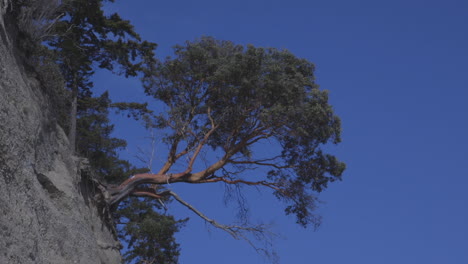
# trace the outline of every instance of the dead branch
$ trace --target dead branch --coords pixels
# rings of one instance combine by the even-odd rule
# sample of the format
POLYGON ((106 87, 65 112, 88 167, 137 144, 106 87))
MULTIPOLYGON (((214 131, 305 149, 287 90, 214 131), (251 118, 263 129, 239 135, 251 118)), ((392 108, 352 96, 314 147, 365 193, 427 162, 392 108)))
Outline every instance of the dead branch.
POLYGON ((233 159, 229 160, 229 163, 234 164, 241 164, 265 166, 268 166, 273 167, 277 169, 284 169, 291 168, 294 166, 283 166, 277 165, 273 163, 269 163, 260 161, 239 160, 231 160, 233 159))
POLYGON ((271 240, 277 235, 268 230, 268 226, 261 224, 256 226, 252 226, 224 225, 219 223, 213 219, 209 218, 193 206, 181 198, 179 195, 172 191, 167 191, 171 196, 180 203, 192 211, 204 220, 213 226, 226 232, 230 234, 234 238, 238 240, 244 240, 251 246, 259 253, 261 253, 275 262, 277 261, 275 253, 271 249, 271 240), (254 236, 256 240, 261 241, 267 246, 264 248, 256 246, 254 242, 248 237, 248 233, 254 236))
POLYGON ((273 189, 277 191, 282 192, 282 190, 278 184, 265 181, 259 181, 255 182, 251 181, 247 181, 239 179, 235 180, 231 180, 225 177, 211 177, 213 178, 202 180, 201 179, 200 183, 208 183, 223 182, 229 184, 240 184, 238 183, 254 186, 264 186, 273 189))

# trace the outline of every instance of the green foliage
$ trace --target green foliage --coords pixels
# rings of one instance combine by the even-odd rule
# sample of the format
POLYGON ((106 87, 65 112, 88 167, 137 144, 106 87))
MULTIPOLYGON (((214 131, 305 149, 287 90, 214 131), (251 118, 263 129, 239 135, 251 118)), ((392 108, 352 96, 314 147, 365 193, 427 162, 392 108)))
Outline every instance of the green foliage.
MULTIPOLYGON (((39 80, 43 89, 54 105, 60 125, 67 130, 72 129, 69 122, 73 98, 77 99, 76 123, 77 131, 76 143, 77 153, 89 159, 91 165, 104 182, 117 184, 135 173, 147 172, 147 169, 137 169, 127 161, 119 158, 118 151, 126 147, 126 141, 111 136, 114 128, 108 117, 110 108, 126 113, 133 118, 147 120, 150 113, 145 104, 125 102, 111 104, 108 92, 97 97, 93 96, 92 90, 94 85, 91 80, 95 68, 102 68, 126 76, 145 75, 155 62, 154 51, 156 44, 141 40, 129 21, 123 19, 117 14, 105 14, 102 8, 104 2, 114 2, 102 0, 67 0, 63 1, 41 0, 22 0, 14 2, 9 9, 18 27, 17 36, 14 36, 16 46, 21 50, 23 57, 39 80)), ((131 247, 124 252, 127 259, 153 259, 161 263, 176 263, 180 250, 173 236, 185 221, 176 221, 173 217, 157 213, 157 207, 133 199, 121 206, 116 214, 116 220, 125 218, 135 220, 118 229, 120 238, 131 243, 131 247)))
POLYGON ((51 108, 58 122, 62 127, 67 128, 69 121, 70 94, 64 89, 65 81, 60 69, 56 62, 58 57, 56 52, 41 44, 41 42, 46 38, 56 19, 55 15, 58 8, 58 2, 53 0, 19 0, 15 1, 4 1, 6 15, 2 18, 6 24, 5 41, 13 43, 15 54, 24 63, 25 69, 29 75, 38 79, 40 83, 39 86, 49 99, 50 103, 56 107, 51 108))
MULTIPOLYGON (((118 107, 121 111, 132 110, 138 117, 136 108, 145 113, 146 106, 129 103, 120 103, 112 104, 107 91, 98 97, 92 97, 86 96, 80 97, 78 116, 78 125, 77 150, 79 154, 88 158, 92 167, 105 182, 118 184, 133 174, 147 172, 147 169, 138 169, 132 166, 129 162, 118 157, 118 150, 126 147, 126 141, 112 137, 113 127, 108 117, 110 107, 118 107)), ((123 254, 127 262, 137 261, 137 263, 176 263, 180 252, 179 245, 175 242, 174 233, 179 231, 185 221, 177 221, 171 216, 158 213, 161 206, 153 201, 142 201, 135 198, 131 198, 120 205, 114 214, 115 221, 123 224, 117 226, 119 239, 129 245, 124 249, 123 254), (151 260, 157 262, 141 262, 144 260, 151 260)))
MULTIPOLYGON (((75 0, 65 2, 61 7, 60 11, 65 15, 54 25, 52 37, 47 39, 47 44, 58 54, 57 62, 61 69, 66 81, 66 85, 72 92, 72 96, 77 98, 76 130, 76 147, 79 154, 88 158, 92 166, 106 183, 119 183, 133 174, 146 171, 146 169, 136 169, 128 161, 122 160, 118 157, 118 151, 126 147, 126 141, 111 136, 114 127, 108 119, 109 109, 113 108, 119 111, 124 111, 135 118, 142 118, 151 113, 144 104, 123 102, 112 105, 107 92, 98 97, 93 97, 91 77, 96 67, 106 69, 118 74, 122 74, 127 77, 145 73, 145 67, 149 67, 155 62, 154 51, 156 44, 141 40, 139 35, 135 31, 129 21, 124 20, 117 14, 105 15, 101 5, 106 1, 98 0, 75 0)), ((120 212, 124 218, 135 220, 119 230, 121 239, 130 239, 132 246, 124 252, 127 259, 133 259, 154 258, 163 260, 168 263, 176 263, 179 250, 178 245, 174 242, 173 233, 178 231, 179 226, 177 221, 171 221, 172 217, 159 215, 151 207, 143 208, 135 201, 129 205, 123 205, 120 212), (167 230, 164 236, 159 235, 162 227, 167 230), (145 209, 145 219, 139 218, 143 213, 145 209), (149 249, 152 243, 153 249, 149 249)))
MULTIPOLYGON (((158 128, 174 131, 164 138, 170 146, 182 140, 189 149, 199 143, 215 123, 217 127, 206 143, 217 151, 223 153, 227 164, 222 171, 222 176, 226 179, 241 178, 238 172, 256 166, 264 166, 271 169, 265 179, 273 181, 274 185, 279 187, 275 193, 278 198, 287 203, 285 213, 296 215, 298 223, 304 226, 310 223, 317 224, 319 219, 313 213, 316 199, 314 193, 319 192, 326 188, 330 182, 340 179, 345 165, 332 155, 323 153, 321 146, 329 142, 340 143, 340 121, 328 103, 328 92, 319 88, 314 81, 314 65, 306 60, 298 58, 286 50, 236 45, 229 41, 219 41, 207 36, 196 41, 187 43, 182 46, 175 46, 175 57, 159 63, 150 77, 144 79, 146 92, 162 102, 167 106, 168 111, 157 118, 158 128), (282 150, 278 153, 267 158, 255 154, 255 143, 267 139, 276 143, 282 150)), ((217 175, 205 175, 209 178, 217 175)))
POLYGON ((107 182, 117 182, 121 181, 130 175, 131 166, 129 162, 119 159, 118 155, 118 151, 126 147, 126 141, 121 139, 114 138, 111 134, 114 128, 108 117, 110 103, 109 94, 106 92, 99 97, 90 97, 88 96, 80 97, 79 102, 77 125, 77 150, 78 154, 88 158, 92 166, 101 177, 107 182))
POLYGON ((124 114, 125 115, 129 118, 133 118, 135 120, 140 121, 140 120, 144 123, 147 128, 151 125, 151 120, 153 116, 154 118, 153 111, 147 108, 148 104, 148 103, 125 102, 119 102, 117 103, 112 103, 111 106, 118 113, 124 114))
POLYGON ((52 37, 47 40, 48 44, 60 53, 60 64, 68 82, 68 87, 78 86, 82 90, 88 90, 93 86, 89 79, 93 72, 93 66, 110 70, 128 76, 136 76, 139 72, 143 72, 143 68, 154 62, 154 51, 156 44, 141 40, 139 35, 135 31, 129 21, 122 19, 117 13, 106 15, 102 9, 103 0, 75 0, 67 2, 61 6, 60 12, 64 14, 62 19, 54 26, 52 37))
POLYGON ((116 214, 125 224, 121 229, 119 235, 121 240, 127 244, 127 248, 124 249, 124 256, 126 263, 155 263, 174 264, 178 263, 178 257, 180 253, 179 244, 175 243, 174 235, 185 223, 189 219, 181 220, 176 220, 171 216, 159 213, 161 205, 153 200, 141 200, 137 198, 131 198, 124 202, 116 214))
POLYGON ((26 62, 30 67, 29 69, 40 82, 40 86, 45 95, 49 98, 50 102, 54 107, 51 109, 54 113, 60 126, 66 130, 68 130, 69 125, 70 93, 65 87, 65 80, 61 72, 59 67, 55 62, 56 55, 53 50, 51 50, 44 46, 38 45, 33 55, 27 58, 26 62))
MULTIPOLYGON (((105 15, 102 6, 107 0, 69 0, 51 9, 43 8, 48 0, 22 0, 16 2, 13 9, 24 30, 19 31, 19 39, 26 58, 31 59, 42 82, 55 90, 64 84, 70 92, 62 92, 64 98, 77 99, 77 152, 90 159, 91 164, 106 182, 118 183, 138 171, 129 163, 118 158, 118 151, 126 146, 126 141, 112 137, 113 126, 108 119, 109 109, 113 108, 163 131, 163 141, 170 146, 167 172, 180 156, 197 158, 197 150, 208 144, 222 158, 215 164, 223 164, 205 170, 192 181, 220 180, 271 187, 278 199, 286 203, 285 213, 295 215, 299 225, 318 224, 320 220, 314 213, 317 201, 315 194, 327 188, 329 183, 340 179, 346 165, 335 157, 323 151, 323 144, 340 142, 341 124, 328 102, 328 91, 320 90, 314 79, 314 65, 306 60, 298 58, 286 50, 240 45, 207 37, 175 47, 175 57, 159 62, 153 57, 156 44, 141 40, 131 24, 116 14, 105 15), (97 67, 126 76, 142 76, 146 93, 164 104, 168 111, 155 117, 145 104, 124 102, 111 104, 108 93, 93 98, 91 77, 97 67), (255 146, 265 140, 281 149, 276 153, 272 150, 259 155, 255 146), (249 179, 250 175, 243 172, 259 167, 267 168, 266 173, 259 181, 249 179), (38 45, 45 40, 46 46, 38 45), (58 74, 58 66, 63 78, 58 74)), ((121 204, 114 216, 124 224, 118 229, 120 238, 130 245, 124 253, 127 262, 176 263, 180 249, 173 236, 185 222, 160 213, 161 207, 153 200, 140 200, 132 197, 121 204)), ((74 107, 73 100, 65 100, 56 105, 61 108, 74 107)), ((185 180, 193 176, 189 167, 185 180)))

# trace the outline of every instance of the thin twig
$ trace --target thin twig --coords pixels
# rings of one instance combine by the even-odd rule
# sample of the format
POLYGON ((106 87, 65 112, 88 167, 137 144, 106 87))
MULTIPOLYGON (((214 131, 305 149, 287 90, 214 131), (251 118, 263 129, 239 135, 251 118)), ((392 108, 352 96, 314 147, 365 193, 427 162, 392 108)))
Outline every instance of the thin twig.
POLYGON ((215 227, 224 231, 230 234, 234 238, 238 240, 242 240, 246 241, 249 245, 253 247, 256 252, 261 253, 268 258, 273 262, 278 262, 277 257, 274 251, 271 250, 271 239, 277 235, 269 231, 265 225, 260 225, 252 227, 241 226, 235 225, 224 225, 219 223, 213 219, 208 217, 198 210, 193 206, 181 198, 179 195, 172 191, 167 191, 164 193, 168 193, 176 199, 180 203, 185 206, 207 222, 215 227), (247 236, 245 232, 252 234, 256 240, 264 242, 267 248, 263 248, 259 247, 247 236))

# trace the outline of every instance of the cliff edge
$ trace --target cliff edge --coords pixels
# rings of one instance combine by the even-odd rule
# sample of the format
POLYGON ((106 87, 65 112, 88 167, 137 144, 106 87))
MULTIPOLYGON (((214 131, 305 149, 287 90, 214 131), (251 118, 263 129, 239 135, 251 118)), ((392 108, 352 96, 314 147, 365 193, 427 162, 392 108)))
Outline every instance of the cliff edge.
MULTIPOLYGON (((0 180, 0 263, 17 264, 75 263, 88 264, 97 263, 102 264, 121 263, 118 241, 104 219, 102 211, 93 202, 93 188, 85 178, 83 168, 83 160, 71 155, 67 138, 61 127, 57 125, 56 118, 51 110, 54 106, 41 88, 40 83, 25 72, 22 64, 16 59, 5 29, 2 24, 0 28, 0 180)), ((2 13, 0 19, 3 23, 2 13)))

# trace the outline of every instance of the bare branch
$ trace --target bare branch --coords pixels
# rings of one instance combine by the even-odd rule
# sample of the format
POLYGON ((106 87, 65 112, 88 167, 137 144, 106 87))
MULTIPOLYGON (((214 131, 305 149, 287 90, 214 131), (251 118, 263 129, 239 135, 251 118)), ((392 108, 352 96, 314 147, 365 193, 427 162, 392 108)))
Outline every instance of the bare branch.
POLYGON ((227 150, 225 154, 221 159, 214 163, 206 169, 196 173, 191 174, 189 180, 193 182, 200 182, 208 177, 212 175, 218 170, 224 167, 228 162, 230 158, 239 152, 245 147, 249 145, 249 140, 258 136, 258 134, 254 134, 249 137, 244 137, 241 141, 234 145, 228 150, 227 150))
POLYGON ((229 163, 236 164, 247 164, 263 166, 268 166, 273 167, 279 169, 284 169, 291 168, 294 166, 281 166, 276 164, 263 162, 262 161, 258 161, 240 160, 229 160, 229 163))
POLYGON ((208 217, 189 203, 184 200, 176 193, 170 190, 168 190, 158 193, 156 193, 154 189, 148 188, 136 188, 130 195, 134 196, 155 198, 156 199, 161 199, 168 196, 171 196, 180 203, 189 209, 211 225, 226 232, 236 239, 246 241, 249 245, 253 247, 255 251, 262 254, 274 262, 278 261, 276 255, 272 249, 272 241, 277 235, 268 230, 269 226, 262 224, 254 226, 224 225, 208 217), (256 245, 250 236, 264 244, 264 246, 260 247, 256 245))
POLYGON ((250 210, 248 205, 248 201, 245 196, 242 190, 243 185, 239 184, 231 185, 233 184, 224 184, 225 190, 223 200, 225 206, 228 206, 233 199, 237 205, 237 211, 236 216, 239 221, 245 225, 248 223, 249 216, 250 210))
POLYGON ((185 149, 178 153, 177 154, 177 149, 179 144, 184 137, 184 134, 190 134, 194 137, 197 137, 192 130, 187 128, 188 126, 195 116, 195 107, 192 107, 191 111, 189 116, 185 122, 184 126, 180 130, 173 126, 168 123, 168 126, 175 130, 175 131, 179 131, 176 138, 174 140, 171 145, 167 160, 163 166, 157 174, 163 174, 167 173, 172 166, 181 157, 189 153, 191 145, 188 141, 185 149))
POLYGON ((245 227, 229 226, 223 225, 219 223, 214 220, 209 218, 190 204, 184 200, 174 192, 173 191, 169 191, 170 195, 174 197, 177 201, 185 206, 196 214, 207 222, 216 227, 225 231, 235 238, 235 239, 239 239, 239 237, 237 233, 239 229, 248 229, 245 227))
MULTIPOLYGON (((281 155, 276 155, 276 156, 268 158, 264 158, 255 160, 257 162, 269 162, 274 161, 282 157, 281 155)), ((236 161, 237 160, 231 159, 232 161, 236 161)))
POLYGON ((263 254, 274 262, 277 262, 277 257, 275 253, 270 248, 272 244, 271 241, 277 235, 267 230, 269 226, 262 224, 255 226, 245 227, 247 226, 229 225, 224 225, 219 223, 213 219, 209 218, 193 206, 181 198, 179 195, 172 191, 168 191, 171 196, 180 203, 192 211, 211 225, 228 233, 234 238, 238 240, 244 240, 250 245, 259 253, 263 254), (261 241, 267 246, 264 248, 256 246, 254 242, 248 236, 248 234, 252 234, 256 240, 261 241))
POLYGON ((267 139, 271 137, 272 135, 272 133, 265 133, 260 131, 256 132, 258 133, 253 134, 254 136, 255 137, 251 137, 251 141, 246 142, 246 145, 251 145, 263 139, 267 139))
POLYGON ((154 131, 155 130, 151 129, 151 152, 148 163, 148 168, 151 173, 152 171, 153 162, 155 151, 155 136, 154 131))
POLYGON ((137 151, 138 153, 133 156, 140 161, 140 162, 144 164, 148 164, 148 160, 146 158, 147 154, 146 151, 145 151, 139 146, 137 146, 137 151))
POLYGON ((223 182, 229 184, 238 184, 240 183, 253 186, 264 186, 273 189, 277 191, 282 192, 282 190, 278 184, 265 181, 259 181, 255 182, 242 180, 241 179, 233 180, 228 179, 225 177, 212 177, 212 178, 201 180, 200 183, 208 183, 223 182))

